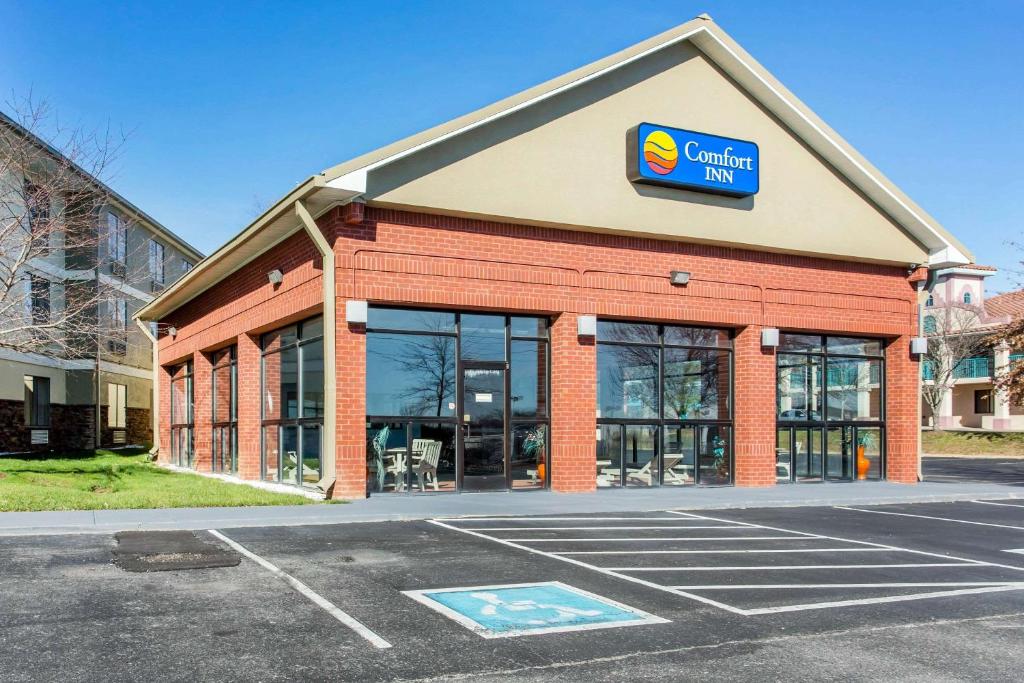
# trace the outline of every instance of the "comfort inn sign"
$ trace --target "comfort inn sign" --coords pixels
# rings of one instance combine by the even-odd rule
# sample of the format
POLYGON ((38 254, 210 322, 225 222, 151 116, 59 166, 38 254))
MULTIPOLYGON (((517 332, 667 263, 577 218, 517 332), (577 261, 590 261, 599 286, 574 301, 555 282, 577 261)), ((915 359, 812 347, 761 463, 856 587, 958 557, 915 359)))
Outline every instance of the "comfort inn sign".
POLYGON ((758 147, 752 142, 646 123, 642 123, 628 132, 628 156, 627 171, 630 180, 634 182, 662 185, 704 192, 737 196, 755 195, 759 188, 759 170, 758 147))

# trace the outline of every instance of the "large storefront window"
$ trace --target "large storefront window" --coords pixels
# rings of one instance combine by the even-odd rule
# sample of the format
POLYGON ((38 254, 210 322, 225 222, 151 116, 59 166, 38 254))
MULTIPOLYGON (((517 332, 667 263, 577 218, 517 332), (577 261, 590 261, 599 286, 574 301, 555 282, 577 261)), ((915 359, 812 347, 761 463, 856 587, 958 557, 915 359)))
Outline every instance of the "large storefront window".
POLYGON ((237 363, 236 346, 213 353, 212 374, 212 468, 213 472, 233 473, 237 472, 237 363))
POLYGON ((315 318, 263 335, 262 342, 262 471, 263 480, 298 485, 314 485, 322 478, 322 442, 324 406, 323 318, 315 318))
POLYGON ((639 486, 724 485, 732 482, 731 391, 732 343, 728 331, 714 329, 599 320, 597 334, 597 486, 639 486))
POLYGON ((374 492, 429 492, 544 488, 549 478, 547 451, 548 413, 548 334, 546 318, 371 307, 367 327, 367 446, 368 488, 374 492))
POLYGON ((194 464, 194 413, 193 368, 192 362, 188 361, 171 369, 171 408, 170 412, 171 432, 171 462, 178 466, 191 468, 194 464))
POLYGON ((778 482, 869 479, 881 479, 884 471, 884 350, 881 340, 873 339, 783 333, 777 355, 777 452, 776 473, 778 482))

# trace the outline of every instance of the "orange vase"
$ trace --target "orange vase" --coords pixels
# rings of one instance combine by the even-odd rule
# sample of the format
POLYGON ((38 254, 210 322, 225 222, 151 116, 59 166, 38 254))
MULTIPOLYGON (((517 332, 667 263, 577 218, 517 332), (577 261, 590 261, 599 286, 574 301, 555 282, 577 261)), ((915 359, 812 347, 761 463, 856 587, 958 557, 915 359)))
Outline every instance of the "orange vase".
POLYGON ((857 446, 857 478, 861 480, 866 479, 871 463, 865 456, 865 446, 862 444, 857 446))
POLYGON ((546 472, 545 464, 542 462, 538 464, 537 471, 537 475, 542 482, 545 478, 546 472))

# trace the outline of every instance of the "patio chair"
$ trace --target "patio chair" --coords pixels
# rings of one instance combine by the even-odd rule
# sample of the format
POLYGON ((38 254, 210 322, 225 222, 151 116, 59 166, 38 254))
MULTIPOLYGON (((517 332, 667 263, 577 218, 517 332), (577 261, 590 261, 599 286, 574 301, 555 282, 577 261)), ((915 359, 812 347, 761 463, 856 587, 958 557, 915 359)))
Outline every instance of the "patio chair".
MULTIPOLYGON (((652 470, 652 465, 656 462, 656 458, 652 458, 639 470, 627 472, 627 480, 632 479, 640 481, 649 486, 653 483, 652 479, 655 473, 652 470)), ((672 455, 666 454, 663 458, 666 481, 670 479, 678 483, 686 480, 684 475, 681 479, 678 474, 672 472, 672 468, 678 465, 684 456, 680 455, 672 455)))
POLYGON ((437 470, 442 443, 440 441, 426 440, 421 457, 414 469, 418 479, 421 491, 425 491, 425 487, 426 483, 432 483, 434 491, 438 491, 437 470))
POLYGON ((380 429, 371 442, 371 446, 374 460, 373 464, 376 470, 377 486, 377 491, 383 491, 386 477, 388 473, 384 461, 384 454, 390 431, 390 426, 385 426, 380 429))

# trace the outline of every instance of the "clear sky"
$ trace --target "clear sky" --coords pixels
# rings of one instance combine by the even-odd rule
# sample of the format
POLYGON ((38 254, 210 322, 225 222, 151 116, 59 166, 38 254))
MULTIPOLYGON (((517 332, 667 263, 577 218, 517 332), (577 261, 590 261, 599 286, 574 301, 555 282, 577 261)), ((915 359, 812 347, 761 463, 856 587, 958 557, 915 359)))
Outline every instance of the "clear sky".
POLYGON ((110 125, 131 132, 110 184, 117 190, 207 254, 243 228, 258 212, 310 175, 363 152, 450 119, 613 52, 706 12, 844 137, 973 250, 978 261, 1004 269, 988 286, 1000 291, 1018 286, 1021 253, 1006 242, 1024 239, 1024 2, 808 1, 601 2, 597 0, 388 2, 89 2, 0 0, 0 101, 31 92, 50 103, 65 122, 95 129, 110 125))

